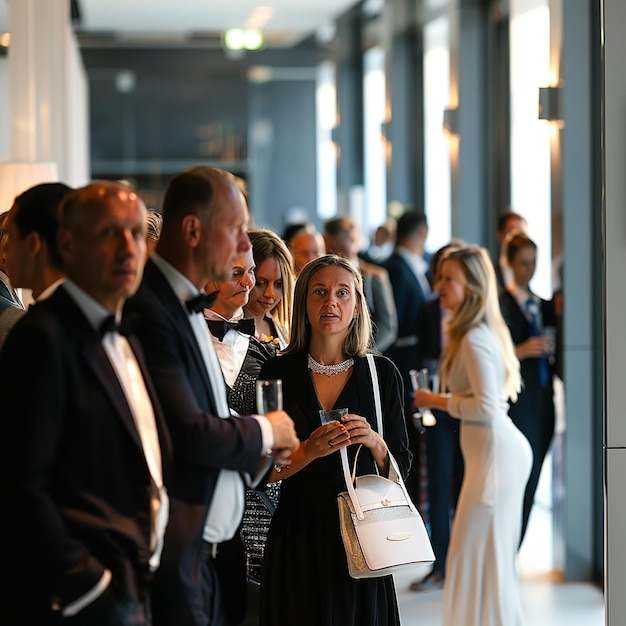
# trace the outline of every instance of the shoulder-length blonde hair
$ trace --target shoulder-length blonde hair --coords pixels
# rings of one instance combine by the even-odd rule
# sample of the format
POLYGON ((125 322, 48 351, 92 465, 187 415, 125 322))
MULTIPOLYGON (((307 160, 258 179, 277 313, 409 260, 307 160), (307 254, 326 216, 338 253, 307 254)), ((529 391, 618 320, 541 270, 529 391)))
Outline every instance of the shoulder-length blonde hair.
POLYGON ((297 279, 295 289, 291 340, 284 353, 301 351, 309 348, 311 329, 307 314, 307 299, 311 280, 317 271, 323 268, 334 266, 344 269, 349 272, 352 277, 356 298, 356 305, 357 315, 352 321, 345 339, 343 351, 348 356, 360 356, 371 349, 372 339, 372 325, 363 290, 363 284, 360 272, 351 262, 344 258, 336 255, 325 255, 307 263, 302 270, 297 279))
POLYGON ((283 286, 283 296, 279 303, 269 312, 272 320, 287 341, 290 335, 293 306, 294 282, 294 267, 291 253, 281 238, 270 229, 249 229, 247 233, 251 242, 254 261, 257 267, 266 260, 273 258, 277 261, 280 269, 283 286))
POLYGON ((486 250, 477 246, 468 246, 452 249, 442 258, 441 267, 446 261, 453 260, 459 264, 467 281, 467 291, 464 299, 450 318, 446 327, 448 342, 444 350, 441 368, 442 384, 444 385, 452 364, 457 356, 462 339, 468 331, 482 323, 486 324, 493 333, 501 352, 505 369, 505 391, 507 397, 516 402, 521 386, 520 366, 511 337, 510 332, 501 314, 494 268, 486 250))

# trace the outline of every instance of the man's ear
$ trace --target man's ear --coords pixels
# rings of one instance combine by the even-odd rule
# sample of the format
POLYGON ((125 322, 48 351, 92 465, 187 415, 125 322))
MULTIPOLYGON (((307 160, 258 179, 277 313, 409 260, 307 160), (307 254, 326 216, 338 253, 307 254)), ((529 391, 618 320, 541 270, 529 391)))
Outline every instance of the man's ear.
POLYGON ((73 253, 74 242, 72 232, 68 229, 60 226, 57 231, 56 239, 58 252, 64 263, 69 259, 70 259, 73 253))
POLYGON ((196 247, 200 240, 202 225, 200 220, 197 215, 190 214, 185 216, 184 216, 181 222, 181 226, 185 241, 192 247, 196 247))
POLYGON ((33 257, 39 254, 43 246, 43 241, 40 234, 38 232, 32 231, 27 235, 26 240, 27 248, 29 252, 33 257))

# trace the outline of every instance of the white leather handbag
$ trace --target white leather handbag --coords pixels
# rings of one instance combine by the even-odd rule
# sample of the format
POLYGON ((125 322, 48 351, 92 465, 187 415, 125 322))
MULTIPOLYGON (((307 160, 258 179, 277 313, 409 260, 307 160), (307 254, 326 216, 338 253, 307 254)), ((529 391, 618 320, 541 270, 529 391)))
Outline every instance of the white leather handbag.
MULTIPOLYGON (((348 563, 349 573, 353 579, 386 576, 418 563, 434 562, 435 558, 425 526, 405 487, 395 460, 389 452, 390 469, 388 479, 377 474, 355 477, 359 449, 355 459, 352 474, 349 470, 346 448, 342 448, 340 453, 347 491, 338 494, 338 502, 341 533, 348 563)), ((372 379, 379 434, 383 433, 382 414, 377 373, 372 355, 367 355, 372 379)))

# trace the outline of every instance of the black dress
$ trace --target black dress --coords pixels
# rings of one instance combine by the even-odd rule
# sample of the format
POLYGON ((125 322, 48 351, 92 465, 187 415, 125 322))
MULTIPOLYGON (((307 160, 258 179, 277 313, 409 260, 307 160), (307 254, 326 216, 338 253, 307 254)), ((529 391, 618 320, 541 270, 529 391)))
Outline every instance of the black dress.
MULTIPOLYGON (((346 489, 341 467, 340 455, 337 453, 315 460, 296 474, 282 481, 280 500, 270 526, 261 575, 260 626, 392 626, 400 624, 395 590, 392 576, 357 580, 350 578, 339 528, 337 494, 346 489)), ((321 424, 319 414, 320 408, 307 364, 306 351, 273 358, 261 370, 260 378, 279 378, 283 380, 284 408, 294 420, 298 437, 303 441, 321 424)), ((403 476, 407 475, 411 460, 403 412, 401 377, 395 367, 386 357, 376 357, 376 363, 379 379, 386 443, 397 461, 403 476)), ((375 429, 376 419, 371 381, 366 358, 356 357, 352 374, 334 406, 364 416, 375 429)), ((358 475, 376 472, 373 458, 364 447, 359 457, 358 475)), ((353 460, 357 445, 348 448, 349 460, 353 460)))

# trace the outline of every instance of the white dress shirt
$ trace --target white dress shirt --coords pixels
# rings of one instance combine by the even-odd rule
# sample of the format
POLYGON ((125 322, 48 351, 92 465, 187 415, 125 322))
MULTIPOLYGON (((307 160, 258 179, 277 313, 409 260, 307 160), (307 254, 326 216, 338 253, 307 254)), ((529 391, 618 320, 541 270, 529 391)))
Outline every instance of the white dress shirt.
POLYGON ((66 277, 61 277, 50 285, 40 293, 38 297, 36 298, 36 302, 41 302, 51 297, 56 290, 60 285, 64 283, 66 277))
MULTIPOLYGON (((248 349, 250 340, 249 336, 234 329, 230 329, 225 333, 222 341, 220 341, 209 332, 215 350, 220 364, 224 379, 228 387, 232 388, 242 368, 248 349)), ((211 309, 205 309, 204 313, 206 320, 223 321, 236 321, 241 318, 233 318, 228 320, 211 309)))

